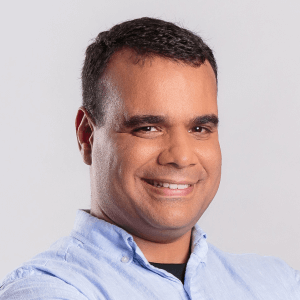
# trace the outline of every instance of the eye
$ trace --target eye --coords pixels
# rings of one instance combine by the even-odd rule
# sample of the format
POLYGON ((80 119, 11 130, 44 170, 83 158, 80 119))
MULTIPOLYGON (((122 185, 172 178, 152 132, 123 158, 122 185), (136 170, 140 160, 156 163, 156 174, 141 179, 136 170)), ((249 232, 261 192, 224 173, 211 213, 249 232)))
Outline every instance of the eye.
POLYGON ((146 126, 144 127, 138 128, 133 131, 135 132, 154 132, 158 130, 153 126, 146 126))
POLYGON ((197 133, 204 133, 202 134, 207 133, 211 133, 212 131, 208 128, 200 126, 197 126, 192 129, 192 130, 197 133))

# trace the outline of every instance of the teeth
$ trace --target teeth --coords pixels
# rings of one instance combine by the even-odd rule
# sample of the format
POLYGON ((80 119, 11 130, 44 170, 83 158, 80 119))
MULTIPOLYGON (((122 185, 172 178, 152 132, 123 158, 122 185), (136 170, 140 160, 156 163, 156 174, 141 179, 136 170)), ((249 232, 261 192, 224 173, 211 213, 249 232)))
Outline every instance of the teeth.
POLYGON ((189 187, 189 185, 178 185, 177 189, 184 189, 189 187))
POLYGON ((158 182, 154 181, 154 185, 155 187, 159 187, 160 185, 158 182))
POLYGON ((169 187, 171 189, 177 189, 178 185, 177 187, 177 184, 170 184, 169 187))
POLYGON ((184 185, 180 184, 176 185, 178 184, 173 184, 165 183, 154 181, 154 186, 157 187, 163 187, 171 189, 185 189, 189 187, 191 185, 186 184, 184 185))

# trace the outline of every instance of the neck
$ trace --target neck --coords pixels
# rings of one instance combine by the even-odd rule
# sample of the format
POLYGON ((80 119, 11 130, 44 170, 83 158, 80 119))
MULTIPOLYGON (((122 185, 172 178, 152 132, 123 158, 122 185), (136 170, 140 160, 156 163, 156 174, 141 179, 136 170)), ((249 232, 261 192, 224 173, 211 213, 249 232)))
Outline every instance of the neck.
MULTIPOLYGON (((174 241, 166 243, 162 243, 150 241, 142 238, 130 233, 133 237, 134 240, 143 253, 147 260, 150 262, 166 264, 178 264, 187 263, 190 256, 191 250, 191 233, 192 229, 191 229, 179 238, 174 241)), ((102 211, 95 212, 91 210, 90 214, 98 218, 120 227, 114 222, 102 211)))
POLYGON ((182 236, 178 239, 176 241, 164 244, 162 243, 158 243, 146 240, 133 235, 134 240, 143 253, 147 260, 150 262, 166 264, 179 264, 186 263, 188 260, 190 255, 191 235, 191 229, 186 234, 182 236))

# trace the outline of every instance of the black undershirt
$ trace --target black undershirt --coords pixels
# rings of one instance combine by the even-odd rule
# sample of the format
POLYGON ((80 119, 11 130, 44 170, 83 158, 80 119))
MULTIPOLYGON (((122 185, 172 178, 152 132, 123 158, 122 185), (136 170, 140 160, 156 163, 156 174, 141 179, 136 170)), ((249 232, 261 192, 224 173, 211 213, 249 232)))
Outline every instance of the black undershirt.
POLYGON ((155 267, 166 270, 168 272, 172 274, 180 280, 184 285, 184 279, 186 267, 187 263, 179 264, 165 264, 149 262, 149 263, 155 267))

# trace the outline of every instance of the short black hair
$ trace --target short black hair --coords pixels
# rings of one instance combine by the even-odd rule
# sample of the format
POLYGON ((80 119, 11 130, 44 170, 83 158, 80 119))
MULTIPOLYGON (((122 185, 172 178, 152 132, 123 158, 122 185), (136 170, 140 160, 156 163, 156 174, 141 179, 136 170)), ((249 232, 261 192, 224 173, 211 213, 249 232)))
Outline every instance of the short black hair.
POLYGON ((203 41, 200 37, 188 30, 169 22, 154 18, 145 17, 128 21, 115 25, 108 31, 101 32, 89 46, 86 50, 86 55, 82 71, 82 93, 83 101, 82 105, 90 115, 97 126, 102 126, 104 122, 105 106, 104 108, 105 86, 101 80, 112 55, 122 49, 128 48, 134 50, 137 55, 137 62, 142 58, 158 56, 187 64, 194 67, 198 67, 207 60, 210 64, 217 80, 217 65, 212 51, 203 41))

